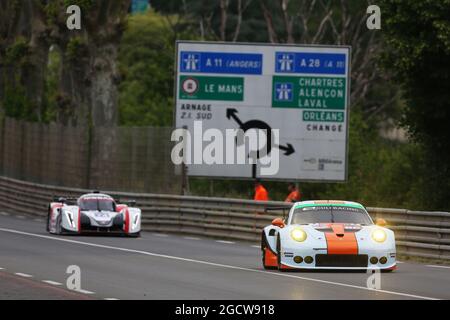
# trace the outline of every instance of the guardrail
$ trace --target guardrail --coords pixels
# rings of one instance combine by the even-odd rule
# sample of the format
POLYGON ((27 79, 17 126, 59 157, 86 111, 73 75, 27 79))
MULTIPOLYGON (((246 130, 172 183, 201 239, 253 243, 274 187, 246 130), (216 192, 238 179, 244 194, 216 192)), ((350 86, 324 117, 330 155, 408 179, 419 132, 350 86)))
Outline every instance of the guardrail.
MULTIPOLYGON (((282 216, 290 208, 291 204, 273 201, 265 202, 236 199, 135 193, 104 191, 112 196, 124 199, 135 199, 142 210, 142 230, 158 232, 171 232, 220 238, 250 241, 260 241, 262 227, 271 223, 273 218, 282 216), (264 213, 266 208, 273 208, 277 210, 264 213)), ((367 208, 372 218, 384 218, 388 223, 388 227, 395 231, 396 235, 398 253, 409 256, 450 260, 450 212, 434 212, 412 211, 404 209, 367 208)), ((81 189, 51 186, 22 181, 4 177, 0 177, 0 199, 3 210, 12 213, 46 216, 48 203, 55 195, 76 196, 90 191, 81 189)))

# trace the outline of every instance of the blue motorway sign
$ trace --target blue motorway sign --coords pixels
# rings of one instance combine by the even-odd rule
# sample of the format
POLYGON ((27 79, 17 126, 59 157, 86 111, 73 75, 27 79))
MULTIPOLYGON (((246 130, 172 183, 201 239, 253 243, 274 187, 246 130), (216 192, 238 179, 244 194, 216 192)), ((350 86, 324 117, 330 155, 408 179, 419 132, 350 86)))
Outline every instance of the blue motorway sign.
POLYGON ((298 73, 321 74, 327 74, 344 75, 346 72, 346 54, 324 53, 309 53, 301 52, 303 53, 287 52, 276 52, 275 71, 277 73, 298 73))
POLYGON ((275 101, 278 101, 289 102, 293 101, 293 84, 288 82, 286 83, 282 83, 279 82, 275 83, 275 101))
POLYGON ((262 74, 263 58, 262 54, 234 53, 205 52, 181 51, 180 68, 180 72, 189 73, 207 73, 230 74, 237 74, 260 75, 262 74))

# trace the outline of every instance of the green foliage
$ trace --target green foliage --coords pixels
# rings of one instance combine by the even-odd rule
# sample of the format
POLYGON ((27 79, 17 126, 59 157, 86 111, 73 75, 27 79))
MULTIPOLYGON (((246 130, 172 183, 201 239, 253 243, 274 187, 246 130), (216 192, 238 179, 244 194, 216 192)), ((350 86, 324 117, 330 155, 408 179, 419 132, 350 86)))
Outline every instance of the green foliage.
POLYGON ((47 123, 55 121, 57 116, 58 108, 58 103, 59 94, 58 87, 62 56, 58 49, 55 48, 49 52, 49 59, 47 67, 47 72, 46 76, 44 100, 42 114, 42 121, 47 123))
POLYGON ((78 36, 70 38, 70 39, 67 45, 66 51, 65 53, 68 60, 73 62, 80 59, 80 57, 84 56, 86 53, 87 47, 86 49, 86 44, 82 38, 78 36))
POLYGON ((430 0, 418 1, 408 0, 404 1, 384 0, 379 2, 382 7, 384 23, 383 28, 383 34, 388 46, 384 56, 385 67, 395 73, 397 82, 402 83, 406 105, 403 119, 403 123, 408 129, 415 140, 423 145, 423 149, 426 156, 423 160, 424 173, 422 190, 429 195, 422 200, 431 209, 450 209, 450 199, 448 192, 450 185, 450 128, 448 124, 450 120, 450 10, 450 0, 430 0))
POLYGON ((88 12, 95 4, 95 0, 49 0, 46 4, 44 8, 47 18, 49 24, 57 23, 57 17, 61 15, 61 13, 65 13, 67 8, 72 5, 78 5, 82 12, 88 12))
POLYGON ((167 19, 149 10, 149 13, 137 15, 129 18, 128 27, 123 37, 119 54, 119 67, 123 78, 119 90, 120 125, 141 126, 147 125, 162 126, 168 126, 172 125, 173 110, 174 58, 176 37, 187 39, 192 38, 187 32, 176 34, 169 24, 167 19))
POLYGON ((47 23, 50 25, 56 22, 56 19, 58 15, 59 11, 59 7, 57 3, 53 1, 49 1, 45 6, 44 9, 45 15, 46 13, 47 23))
POLYGON ((5 115, 9 117, 31 121, 37 121, 36 116, 31 102, 26 95, 26 91, 23 87, 19 82, 19 79, 16 79, 16 83, 12 82, 6 85, 4 95, 3 104, 5 115))
POLYGON ((416 164, 414 156, 420 155, 416 146, 397 142, 390 142, 379 137, 374 125, 364 120, 360 111, 354 110, 351 115, 349 141, 349 159, 348 166, 349 174, 347 183, 325 185, 325 190, 320 190, 311 196, 322 199, 351 199, 371 206, 392 207, 404 206, 411 201, 410 186, 416 179, 416 164))
POLYGON ((18 66, 22 65, 22 66, 28 62, 27 58, 29 54, 29 46, 27 40, 23 37, 18 37, 13 44, 6 49, 6 61, 8 64, 12 64, 16 66, 18 66))
POLYGON ((27 92, 23 86, 21 81, 25 69, 31 67, 29 60, 30 49, 27 40, 22 37, 18 37, 13 44, 6 48, 5 61, 9 67, 2 70, 4 74, 0 75, 4 78, 3 97, 1 103, 3 106, 5 115, 11 117, 36 121, 32 103, 27 96, 27 92))
POLYGON ((93 0, 64 0, 64 7, 66 7, 66 8, 71 5, 78 5, 82 11, 87 10, 89 10, 93 6, 95 5, 95 1, 93 0))

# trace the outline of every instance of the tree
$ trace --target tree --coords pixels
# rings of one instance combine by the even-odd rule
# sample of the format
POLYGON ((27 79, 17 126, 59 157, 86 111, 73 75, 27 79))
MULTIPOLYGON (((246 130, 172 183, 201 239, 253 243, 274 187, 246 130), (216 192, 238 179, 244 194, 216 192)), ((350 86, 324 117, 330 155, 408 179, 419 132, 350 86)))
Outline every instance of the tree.
POLYGON ((172 125, 173 109, 173 84, 175 43, 176 37, 190 38, 189 31, 183 31, 174 26, 182 24, 178 16, 162 16, 151 11, 145 14, 136 15, 130 18, 127 29, 121 42, 119 54, 119 66, 122 77, 122 81, 119 88, 119 107, 120 113, 119 122, 123 125, 142 126, 146 125, 161 126, 168 126, 172 125))
POLYGON ((368 31, 366 27, 368 1, 352 0, 327 1, 323 0, 312 1, 296 0, 280 0, 276 1, 258 0, 264 17, 270 42, 275 43, 327 44, 334 45, 351 45, 352 52, 351 76, 352 80, 351 91, 351 104, 352 108, 356 106, 361 107, 366 118, 381 114, 385 115, 396 106, 398 95, 398 87, 385 85, 386 81, 391 77, 388 71, 381 72, 378 68, 378 57, 382 48, 380 33, 376 31, 368 31))
POLYGON ((86 0, 71 1, 70 4, 80 6, 82 13, 82 30, 68 30, 66 23, 68 16, 66 12, 67 1, 61 0, 50 0, 46 7, 47 17, 51 30, 51 41, 61 52, 62 59, 61 68, 59 107, 58 117, 60 122, 84 123, 91 123, 95 125, 109 126, 117 124, 118 116, 118 105, 117 86, 120 79, 117 66, 118 45, 126 25, 126 18, 131 0, 118 1, 98 0, 100 1, 86 0))
POLYGON ((43 1, 39 0, 19 1, 0 0, 0 102, 7 115, 34 120, 43 121, 42 117, 47 113, 44 109, 45 95, 45 79, 50 48, 59 51, 61 59, 58 85, 57 108, 57 120, 63 123, 105 125, 116 125, 118 118, 117 86, 120 79, 117 66, 118 47, 122 33, 126 25, 126 19, 131 0, 117 1, 95 0, 53 0, 43 1), (81 6, 82 30, 69 30, 66 23, 69 16, 66 11, 69 4, 81 6))
POLYGON ((402 84, 406 105, 403 122, 415 140, 423 145, 425 151, 424 166, 424 171, 419 173, 423 175, 423 186, 421 193, 417 195, 429 209, 450 209, 450 198, 447 193, 450 188, 450 31, 450 0, 425 0, 421 1, 407 0, 403 1, 383 0, 380 4, 383 16, 383 33, 388 47, 384 55, 385 67, 395 73, 397 81, 402 84))
POLYGON ((193 31, 202 40, 225 41, 231 41, 233 42, 240 41, 265 42, 267 39, 264 22, 261 17, 257 3, 257 0, 205 0, 183 1, 180 7, 180 0, 153 0, 152 5, 156 11, 164 15, 179 15, 186 23, 190 23, 193 31))
POLYGON ((47 35, 48 31, 45 21, 44 5, 39 0, 25 1, 16 1, 0 0, 0 107, 5 111, 7 115, 20 116, 24 118, 40 120, 43 111, 45 71, 48 57, 48 48, 47 35))

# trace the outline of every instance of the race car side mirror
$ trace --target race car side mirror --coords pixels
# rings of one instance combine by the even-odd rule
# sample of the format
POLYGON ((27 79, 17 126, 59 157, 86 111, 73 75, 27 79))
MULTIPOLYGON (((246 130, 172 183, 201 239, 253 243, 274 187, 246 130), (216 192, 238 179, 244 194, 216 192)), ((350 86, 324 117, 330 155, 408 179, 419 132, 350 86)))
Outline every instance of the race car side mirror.
POLYGON ((280 218, 276 218, 272 221, 272 225, 276 226, 280 228, 283 228, 285 225, 282 219, 280 218))
POLYGON ((383 218, 379 218, 377 219, 376 220, 376 225, 381 227, 385 227, 387 225, 386 220, 382 219, 383 218))

